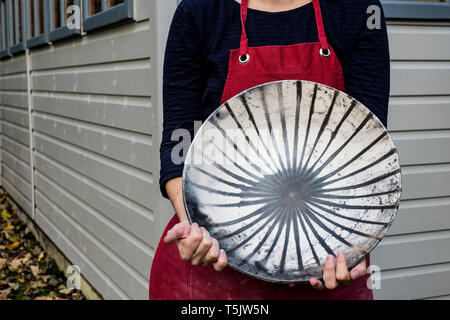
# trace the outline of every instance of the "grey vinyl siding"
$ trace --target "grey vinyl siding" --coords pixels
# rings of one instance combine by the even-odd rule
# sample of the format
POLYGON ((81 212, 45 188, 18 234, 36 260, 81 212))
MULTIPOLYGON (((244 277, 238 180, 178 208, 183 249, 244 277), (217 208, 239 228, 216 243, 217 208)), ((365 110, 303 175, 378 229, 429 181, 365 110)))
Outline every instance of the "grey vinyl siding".
MULTIPOLYGON (((162 131, 162 69, 167 33, 178 0, 151 1, 134 0, 134 21, 114 26, 40 47, 0 62, 1 183, 27 214, 34 218, 36 222, 72 263, 79 266, 83 275, 105 299, 147 299, 150 268, 158 241, 173 211, 169 202, 161 197, 159 191, 159 147, 162 131), (25 65, 29 56, 29 74, 25 65), (33 147, 30 153, 30 135, 33 147)), ((392 64, 392 94, 389 116, 389 128, 398 148, 402 166, 404 190, 399 213, 387 236, 373 252, 371 262, 381 267, 381 290, 374 290, 376 299, 448 299, 450 295, 450 100, 450 23, 440 22, 389 21, 389 30, 392 64)))
POLYGON ((158 194, 153 175, 157 170, 157 146, 153 140, 153 116, 150 89, 151 70, 150 65, 151 46, 149 20, 115 27, 84 37, 83 41, 77 40, 55 43, 51 51, 45 48, 31 52, 32 84, 36 202, 36 222, 48 233, 56 238, 56 243, 65 242, 68 257, 89 275, 88 279, 105 298, 123 298, 140 299, 148 296, 148 281, 157 233, 153 224, 155 203, 158 194))
POLYGON ((24 210, 27 214, 32 215, 32 196, 29 142, 29 136, 28 132, 29 124, 28 107, 27 84, 26 56, 22 54, 12 59, 0 62, 0 99, 2 136, 1 137, 1 162, 2 184, 9 193, 24 210))
POLYGON ((381 290, 374 290, 375 299, 426 299, 431 298, 444 299, 450 295, 450 106, 450 23, 406 22, 396 23, 392 22, 388 25, 392 64, 392 81, 389 126, 390 131, 398 149, 402 166, 404 189, 398 215, 388 234, 374 251, 370 262, 381 267, 381 290))

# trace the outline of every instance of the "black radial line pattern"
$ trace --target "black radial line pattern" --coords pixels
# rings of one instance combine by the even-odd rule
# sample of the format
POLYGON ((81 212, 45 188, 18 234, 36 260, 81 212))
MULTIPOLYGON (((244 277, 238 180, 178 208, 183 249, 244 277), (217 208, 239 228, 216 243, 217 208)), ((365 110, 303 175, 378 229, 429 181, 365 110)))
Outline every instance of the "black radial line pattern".
POLYGON ((312 171, 309 176, 313 176, 314 177, 318 176, 327 165, 336 158, 353 139, 364 127, 373 117, 373 114, 368 114, 358 127, 348 139, 344 142, 344 144, 339 147, 322 165, 316 170, 312 173, 312 171))
MULTIPOLYGON (((267 156, 271 161, 275 168, 277 168, 277 165, 270 152, 266 143, 261 136, 261 134, 258 126, 256 123, 253 113, 250 108, 248 104, 247 97, 244 95, 239 98, 247 113, 248 117, 254 128, 258 136, 258 138, 265 151, 267 156)), ((278 173, 279 177, 280 176, 282 174, 278 173)))
POLYGON ((290 231, 291 227, 292 217, 292 212, 290 211, 286 213, 287 215, 287 221, 285 234, 285 238, 283 246, 281 259, 280 262, 280 268, 281 272, 284 272, 285 270, 286 257, 289 244, 290 231))
MULTIPOLYGON (((235 160, 231 159, 226 153, 215 144, 213 140, 209 137, 208 140, 214 147, 215 149, 216 150, 222 154, 222 156, 232 163, 234 167, 246 175, 250 178, 252 178, 256 180, 260 178, 260 177, 244 168, 238 164, 235 160)), ((199 149, 194 147, 197 151, 201 152, 199 149)), ((202 155, 203 156, 204 156, 203 152, 202 155)))
POLYGON ((313 226, 309 216, 306 212, 306 210, 304 210, 301 215, 305 220, 307 225, 308 225, 314 236, 319 242, 320 246, 327 252, 327 254, 335 255, 334 251, 330 248, 326 242, 319 234, 314 226, 313 226))
MULTIPOLYGON (((297 216, 304 234, 307 239, 309 247, 310 247, 312 254, 317 265, 320 266, 320 260, 316 252, 316 250, 310 239, 308 231, 303 220, 303 215, 298 207, 296 210, 296 214, 297 216)), ((302 262, 302 268, 300 269, 303 269, 303 264, 302 262)))
MULTIPOLYGON (((367 170, 375 166, 395 154, 395 150, 392 150, 378 159, 365 166, 364 167, 339 177, 332 180, 321 182, 320 185, 321 186, 329 185, 339 181, 344 180, 367 170)), ((317 186, 317 183, 316 185, 313 186, 317 186)))
POLYGON ((282 215, 278 214, 275 219, 273 223, 270 226, 268 230, 264 236, 261 240, 253 250, 253 251, 244 258, 243 258, 241 263, 239 264, 243 264, 245 263, 253 257, 261 248, 266 242, 267 240, 270 236, 275 228, 280 222, 282 219, 282 215))
MULTIPOLYGON (((387 134, 388 133, 384 132, 371 143, 360 152, 338 168, 330 173, 316 180, 320 183, 328 179, 337 174, 343 170, 348 166, 354 163, 355 161, 366 153, 374 146, 386 136, 387 134)), ((365 168, 369 168, 371 166, 375 165, 380 162, 384 160, 390 156, 396 153, 396 149, 391 149, 386 155, 378 159, 378 160, 371 164, 365 167, 365 168)), ((360 171, 361 172, 365 170, 360 171)))
POLYGON ((291 173, 297 171, 297 162, 298 144, 297 142, 299 134, 300 117, 302 98, 303 95, 302 90, 302 83, 297 81, 296 85, 297 95, 296 99, 295 120, 294 124, 293 149, 293 153, 292 166, 291 173))
POLYGON ((333 96, 333 98, 327 113, 323 120, 320 128, 317 135, 316 139, 305 164, 302 168, 302 170, 300 174, 303 174, 304 171, 308 166, 313 154, 313 152, 316 148, 324 131, 328 124, 332 113, 333 112, 336 101, 340 91, 336 91, 333 96))
MULTIPOLYGON (((218 112, 226 116, 207 119, 212 129, 216 128, 229 151, 221 147, 218 139, 208 138, 213 153, 204 155, 204 163, 189 163, 190 159, 185 164, 183 193, 189 218, 207 228, 227 253, 230 266, 261 279, 278 282, 299 282, 321 276, 327 255, 345 250, 350 267, 376 246, 389 228, 398 209, 401 190, 401 173, 397 150, 388 133, 378 119, 355 100, 338 91, 320 84, 289 80, 262 85, 251 89, 223 104, 218 112), (231 134, 225 134, 227 128, 237 130, 237 141, 233 143, 231 134), (254 152, 262 160, 249 163, 254 152), (324 93, 328 104, 322 107, 324 93), (226 164, 220 163, 218 158, 226 160, 226 164), (285 94, 296 94, 295 99, 285 94)), ((201 152, 198 138, 191 146, 190 152, 201 152)))
MULTIPOLYGON (((227 110, 236 124, 238 128, 242 133, 245 137, 247 142, 250 146, 255 152, 255 153, 259 155, 261 153, 260 152, 250 139, 250 138, 247 134, 242 126, 239 122, 234 113, 230 107, 228 103, 224 103, 227 110)), ((265 157, 261 157, 262 160, 265 164, 272 172, 272 174, 278 175, 278 174, 277 170, 273 168, 271 164, 268 163, 265 157)), ((243 103, 244 105, 247 104, 244 97, 242 97, 243 103)), ((268 158, 271 159, 271 157, 268 158)))
POLYGON ((337 222, 332 220, 316 211, 309 206, 307 205, 308 208, 310 212, 336 226, 351 233, 357 234, 357 235, 378 240, 380 240, 379 238, 369 234, 355 230, 352 229, 337 222))
MULTIPOLYGON (((232 172, 216 162, 208 156, 200 151, 199 149, 194 147, 194 150, 199 152, 206 160, 210 161, 215 168, 220 169, 224 173, 229 176, 237 180, 246 184, 249 188, 256 189, 257 185, 261 178, 249 172, 240 166, 236 164, 236 168, 245 173, 252 176, 254 180, 247 179, 242 176, 232 172)), ((278 184, 271 180, 269 180, 266 185, 260 186, 258 191, 261 196, 267 195, 267 192, 272 193, 274 188, 278 188, 278 184)), ((211 173, 207 174, 211 177, 216 177, 211 173)), ((274 180, 278 177, 274 174, 274 180)), ((218 176, 216 180, 217 180, 220 179, 218 176)), ((221 180, 224 181, 226 180, 221 180)))
POLYGON ((331 235, 335 239, 341 242, 351 248, 358 250, 360 248, 358 248, 346 240, 328 227, 315 215, 308 209, 310 208, 305 207, 305 215, 309 217, 312 220, 325 231, 331 235))
POLYGON ((210 123, 214 125, 221 133, 225 138, 233 147, 245 160, 248 164, 254 168, 257 172, 261 172, 265 174, 268 174, 263 168, 259 167, 251 161, 248 157, 231 138, 227 135, 225 130, 214 120, 210 120, 212 121, 210 123))
MULTIPOLYGON (((295 242, 296 251, 298 262, 299 270, 303 270, 304 269, 303 265, 301 249, 300 235, 298 222, 297 215, 298 208, 295 208, 294 210, 290 212, 293 225, 295 242)), ((304 230, 304 233, 306 233, 306 230, 304 230)), ((300 225, 300 230, 302 230, 301 227, 300 225)))
POLYGON ((304 139, 299 166, 300 171, 303 171, 303 161, 305 154, 310 131, 311 127, 311 123, 314 112, 314 109, 316 101, 318 89, 317 83, 314 87, 314 91, 313 93, 311 105, 309 111, 308 122, 306 130, 305 141, 304 139))
POLYGON ((287 219, 287 217, 286 215, 282 215, 282 219, 278 225, 277 233, 276 234, 271 246, 267 252, 265 258, 266 261, 270 256, 275 248, 280 238, 282 231, 287 219))
POLYGON ((284 102, 283 97, 283 93, 282 88, 283 90, 283 84, 280 82, 277 86, 278 99, 280 115, 280 119, 282 128, 283 141, 286 159, 286 165, 288 169, 289 172, 291 168, 289 150, 289 146, 287 134, 287 130, 286 119, 284 102))
POLYGON ((381 181, 386 179, 392 176, 400 173, 400 169, 398 169, 391 172, 382 175, 360 184, 353 185, 349 185, 344 187, 333 188, 327 189, 323 189, 324 192, 329 192, 347 190, 352 190, 361 188, 381 181))
POLYGON ((267 223, 269 223, 273 220, 276 219, 276 215, 270 215, 268 219, 265 224, 263 224, 256 230, 245 238, 245 239, 237 244, 233 247, 228 250, 227 252, 230 253, 241 247, 251 240, 267 226, 267 223))
POLYGON ((261 90, 262 100, 261 102, 263 106, 265 112, 265 116, 272 144, 275 150, 275 152, 278 156, 278 159, 281 169, 280 171, 282 176, 285 177, 287 173, 287 170, 284 163, 283 162, 280 151, 277 144, 276 139, 274 136, 272 123, 270 117, 270 113, 268 109, 268 105, 266 99, 266 94, 264 90, 261 90))
POLYGON ((314 170, 316 166, 328 150, 330 146, 338 134, 340 129, 354 109, 356 107, 357 103, 356 101, 352 101, 351 105, 346 112, 336 127, 331 136, 329 141, 319 157, 316 160, 310 168, 308 168, 306 172, 307 174, 314 170))
POLYGON ((333 216, 351 221, 364 224, 371 224, 375 225, 388 226, 388 223, 384 222, 367 220, 363 219, 356 218, 339 214, 338 213, 334 211, 321 206, 312 199, 311 203, 310 204, 318 209, 326 212, 332 216, 333 216))

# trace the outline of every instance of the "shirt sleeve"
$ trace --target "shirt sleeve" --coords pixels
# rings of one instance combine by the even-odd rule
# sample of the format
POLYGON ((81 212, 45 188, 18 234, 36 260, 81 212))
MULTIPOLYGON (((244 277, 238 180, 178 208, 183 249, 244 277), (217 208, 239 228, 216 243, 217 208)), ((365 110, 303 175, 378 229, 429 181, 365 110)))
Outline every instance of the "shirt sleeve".
POLYGON ((390 89, 390 57, 387 30, 385 18, 383 10, 380 1, 376 0, 364 1, 365 5, 360 7, 360 10, 364 10, 359 25, 360 30, 355 42, 349 53, 347 75, 344 76, 346 89, 347 93, 359 101, 367 107, 378 117, 385 127, 387 126, 388 109, 390 89), (367 9, 371 6, 377 6, 379 9, 379 24, 377 25, 376 11, 367 13, 367 9))
MULTIPOLYGON (((201 100, 203 87, 202 78, 202 58, 199 35, 194 19, 187 5, 188 1, 182 1, 174 15, 169 32, 165 54, 163 74, 163 126, 162 141, 160 147, 160 159, 161 163, 160 176, 160 189, 163 197, 168 198, 165 185, 168 180, 182 176, 184 163, 178 164, 173 161, 172 152, 174 148, 181 140, 172 141, 172 135, 175 130, 182 129, 189 131, 192 140, 194 132, 194 120, 201 120, 201 100)), ((180 154, 176 151, 183 158, 186 154, 180 154)))

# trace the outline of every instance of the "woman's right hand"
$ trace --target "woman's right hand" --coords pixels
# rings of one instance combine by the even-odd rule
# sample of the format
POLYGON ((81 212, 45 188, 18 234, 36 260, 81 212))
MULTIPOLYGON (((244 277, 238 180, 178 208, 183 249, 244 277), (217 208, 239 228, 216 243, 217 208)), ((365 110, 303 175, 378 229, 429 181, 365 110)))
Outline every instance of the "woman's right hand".
POLYGON ((169 244, 176 242, 182 260, 188 261, 195 266, 207 266, 212 265, 216 271, 222 271, 227 265, 227 257, 225 251, 219 247, 219 242, 210 236, 209 232, 203 227, 199 227, 197 223, 190 225, 189 221, 185 220, 177 224, 171 229, 167 233, 164 239, 165 244, 169 244))

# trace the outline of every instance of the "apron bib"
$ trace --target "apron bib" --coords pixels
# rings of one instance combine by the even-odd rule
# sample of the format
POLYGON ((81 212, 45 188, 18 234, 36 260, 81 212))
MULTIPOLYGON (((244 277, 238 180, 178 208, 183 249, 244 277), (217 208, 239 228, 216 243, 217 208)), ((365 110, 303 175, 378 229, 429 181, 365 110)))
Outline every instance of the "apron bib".
MULTIPOLYGON (((166 300, 272 300, 282 299, 287 300, 296 299, 373 299, 372 290, 367 288, 368 274, 346 286, 342 285, 335 290, 316 291, 308 283, 300 284, 294 287, 266 282, 246 275, 228 267, 221 272, 217 272, 211 267, 193 266, 180 258, 176 244, 167 245, 162 240, 170 229, 179 222, 178 218, 175 214, 164 231, 159 244, 153 261, 150 279, 149 298, 153 300, 161 299, 166 300)), ((248 0, 241 0, 241 16, 242 30, 240 48, 230 51, 228 75, 221 99, 221 104, 236 95, 252 87, 269 82, 281 80, 305 80, 321 83, 345 92, 344 79, 341 65, 333 49, 328 43, 325 33, 319 0, 312 0, 315 13, 319 42, 313 43, 303 43, 285 46, 271 46, 249 47, 245 27, 247 18, 248 0)), ((366 258, 367 266, 371 263, 367 254, 366 258)))

